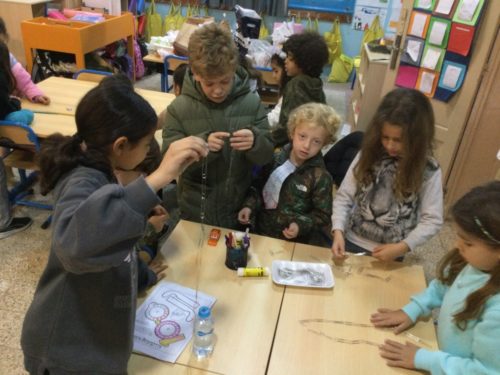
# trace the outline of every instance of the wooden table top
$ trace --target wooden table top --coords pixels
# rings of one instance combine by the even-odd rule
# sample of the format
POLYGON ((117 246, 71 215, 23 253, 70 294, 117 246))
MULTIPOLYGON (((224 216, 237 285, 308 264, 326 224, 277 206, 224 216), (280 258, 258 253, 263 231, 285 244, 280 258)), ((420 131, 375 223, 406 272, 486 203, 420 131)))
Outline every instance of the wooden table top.
MULTIPOLYGON (((405 333, 395 336, 390 329, 378 329, 372 326, 369 319, 371 314, 381 307, 398 309, 408 302, 411 295, 421 291, 426 287, 422 266, 409 266, 398 262, 384 263, 368 256, 351 256, 340 266, 333 265, 329 249, 301 244, 295 244, 293 261, 324 263, 331 265, 335 280, 334 289, 311 289, 287 287, 281 311, 270 361, 268 374, 374 374, 392 374, 415 373, 398 368, 388 367, 380 356, 378 346, 387 338, 402 342, 412 341, 405 333)), ((417 323, 409 332, 422 339, 431 348, 437 348, 435 332, 432 320, 417 323)))
MULTIPOLYGON (((40 104, 32 103, 25 99, 22 102, 22 108, 29 109, 35 112, 34 120, 31 126, 37 135, 42 138, 46 137, 51 134, 58 132, 64 135, 73 135, 76 131, 76 126, 74 116, 77 106, 81 98, 91 89, 98 84, 94 82, 57 77, 49 77, 49 78, 36 84, 51 99, 51 103, 47 106, 40 104)), ((158 115, 165 109, 175 97, 175 95, 158 91, 147 90, 143 89, 136 89, 136 92, 143 96, 151 105, 158 115)), ((155 133, 155 138, 161 142, 161 129, 155 133)))
MULTIPOLYGON (((213 308, 215 323, 216 342, 213 354, 208 361, 198 361, 191 353, 191 342, 177 359, 177 364, 184 365, 221 374, 264 374, 271 349, 275 329, 285 288, 272 282, 271 277, 242 278, 237 276, 235 271, 228 268, 224 265, 226 252, 224 237, 230 230, 223 229, 217 247, 207 245, 208 233, 212 227, 206 226, 201 255, 201 261, 199 281, 199 290, 218 299, 213 308)), ((160 250, 168 265, 166 280, 194 289, 197 284, 197 260, 200 253, 199 242, 201 234, 201 224, 182 220, 160 250)), ((273 259, 291 260, 294 243, 255 235, 251 235, 248 266, 271 266, 273 259)), ((166 371, 171 365, 139 355, 133 354, 129 367, 130 373, 157 374, 162 370, 166 371)))
MULTIPOLYGON (((224 228, 217 247, 207 246, 206 241, 211 227, 207 226, 201 251, 199 290, 217 298, 213 311, 217 339, 212 357, 199 362, 191 355, 191 342, 174 365, 133 353, 129 365, 129 372, 135 374, 197 374, 201 373, 236 374, 370 374, 376 368, 376 374, 406 374, 406 370, 388 367, 379 355, 377 345, 387 338, 403 341, 413 341, 403 333, 398 338, 390 330, 375 329, 369 322, 370 314, 380 307, 399 308, 407 302, 410 296, 426 287, 422 267, 395 263, 386 264, 365 256, 352 256, 341 266, 332 266, 336 285, 329 289, 319 289, 282 286, 274 283, 271 276, 262 278, 238 278, 235 272, 225 267, 224 228)), ((166 280, 196 289, 197 281, 196 261, 200 250, 198 245, 201 234, 201 224, 181 221, 160 250, 168 265, 166 280)), ((332 264, 329 249, 283 241, 251 234, 249 266, 271 266, 273 260, 290 260, 332 264)), ((418 322, 409 332, 422 339, 425 347, 437 348, 433 321, 418 322)))

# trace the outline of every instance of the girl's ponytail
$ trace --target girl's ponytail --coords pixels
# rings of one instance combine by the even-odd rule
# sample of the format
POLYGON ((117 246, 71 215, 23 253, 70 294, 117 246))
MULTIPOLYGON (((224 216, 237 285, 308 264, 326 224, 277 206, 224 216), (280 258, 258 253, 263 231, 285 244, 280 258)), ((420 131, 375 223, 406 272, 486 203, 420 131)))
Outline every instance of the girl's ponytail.
POLYGON ((80 164, 83 158, 82 143, 81 139, 77 136, 69 137, 58 133, 50 136, 43 141, 38 160, 40 171, 40 181, 41 193, 44 195, 50 192, 55 186, 58 180, 65 174, 80 164))

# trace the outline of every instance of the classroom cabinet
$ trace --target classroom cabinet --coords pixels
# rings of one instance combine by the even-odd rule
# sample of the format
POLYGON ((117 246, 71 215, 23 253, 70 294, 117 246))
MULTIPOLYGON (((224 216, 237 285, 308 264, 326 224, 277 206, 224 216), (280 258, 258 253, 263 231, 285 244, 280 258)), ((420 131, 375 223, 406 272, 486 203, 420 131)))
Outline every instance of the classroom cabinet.
POLYGON ((387 54, 371 52, 366 43, 362 49, 360 65, 356 75, 351 100, 351 104, 348 111, 348 121, 353 127, 353 129, 364 131, 374 115, 382 97, 382 87, 390 56, 387 54))
POLYGON ((55 20, 45 17, 39 17, 29 20, 25 20, 21 24, 25 55, 27 64, 27 70, 31 72, 33 64, 34 50, 38 49, 54 51, 74 54, 78 69, 85 69, 85 63, 84 55, 95 50, 122 39, 127 39, 127 52, 134 62, 134 50, 133 46, 134 30, 134 16, 129 12, 125 12, 118 16, 105 15, 105 21, 93 24, 89 23, 74 21, 65 21, 55 20))

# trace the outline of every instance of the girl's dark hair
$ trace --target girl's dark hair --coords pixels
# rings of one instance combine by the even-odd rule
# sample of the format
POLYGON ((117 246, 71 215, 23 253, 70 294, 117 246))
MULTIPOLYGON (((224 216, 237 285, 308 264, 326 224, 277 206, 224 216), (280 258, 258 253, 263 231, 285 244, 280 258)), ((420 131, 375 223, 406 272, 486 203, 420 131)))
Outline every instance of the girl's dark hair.
POLYGON ((273 63, 280 67, 282 71, 280 82, 278 82, 279 88, 279 93, 281 96, 287 83, 290 79, 290 77, 286 74, 285 67, 285 59, 283 58, 278 54, 273 54, 271 57, 271 63, 273 63))
POLYGON ((132 146, 156 130, 157 122, 157 116, 150 104, 141 96, 135 92, 130 80, 125 75, 113 75, 102 80, 97 87, 90 90, 82 99, 78 105, 75 116, 77 132, 73 137, 63 136, 59 134, 52 135, 43 142, 39 160, 41 178, 40 182, 42 195, 52 190, 63 175, 80 165, 97 169, 103 172, 111 179, 113 178, 113 170, 109 160, 112 143, 120 137, 126 137, 132 146))
MULTIPOLYGON (((500 253, 500 181, 495 181, 472 189, 455 203, 451 210, 454 221, 464 232, 481 241, 491 249, 500 253)), ((500 262, 489 272, 491 276, 485 285, 468 296, 463 310, 454 315, 455 324, 462 330, 466 330, 468 321, 479 318, 489 297, 500 293, 500 262)), ((453 249, 443 258, 438 268, 438 279, 447 285, 451 285, 467 263, 462 257, 457 249, 453 249)))
POLYGON ((353 171, 358 183, 366 186, 372 182, 373 176, 372 169, 380 161, 386 153, 381 142, 382 127, 387 123, 393 125, 400 126, 402 130, 403 151, 395 181, 394 191, 396 196, 400 198, 418 192, 423 184, 425 167, 433 153, 434 133, 434 113, 430 102, 427 97, 418 90, 403 88, 398 88, 388 93, 382 100, 363 138, 362 150, 359 162, 353 171))
POLYGON ((5 23, 2 17, 0 17, 0 40, 7 42, 9 38, 9 36, 6 28, 5 23))
POLYGON ((6 79, 7 87, 7 92, 10 94, 15 90, 16 86, 16 80, 12 72, 10 64, 10 57, 9 50, 6 44, 0 39, 0 72, 4 72, 3 73, 6 79))
POLYGON ((301 69, 302 73, 314 77, 320 77, 324 67, 328 61, 329 54, 327 45, 323 37, 316 32, 308 31, 301 34, 293 34, 287 39, 283 45, 283 51, 288 54, 292 53, 294 63, 301 69))
POLYGON ((173 80, 175 84, 176 85, 181 88, 182 88, 187 68, 188 70, 188 65, 187 63, 183 63, 179 65, 178 65, 176 69, 174 70, 173 75, 173 80))

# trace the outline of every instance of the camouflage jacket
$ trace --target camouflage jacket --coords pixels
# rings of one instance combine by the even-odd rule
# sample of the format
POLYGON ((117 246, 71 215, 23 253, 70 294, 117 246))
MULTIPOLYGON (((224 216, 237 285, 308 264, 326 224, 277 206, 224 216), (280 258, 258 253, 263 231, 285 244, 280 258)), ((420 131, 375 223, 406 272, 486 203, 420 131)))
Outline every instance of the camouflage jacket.
POLYGON ((265 209, 262 194, 262 190, 271 173, 288 159, 292 146, 288 144, 274 157, 274 161, 263 168, 258 178, 254 180, 243 206, 252 209, 252 221, 255 221, 255 229, 258 234, 284 239, 282 232, 291 222, 296 222, 299 227, 299 235, 294 241, 307 243, 313 236, 313 232, 330 223, 332 211, 332 178, 325 168, 322 155, 319 154, 308 160, 287 177, 282 186, 280 192, 278 205, 276 209, 265 209))

